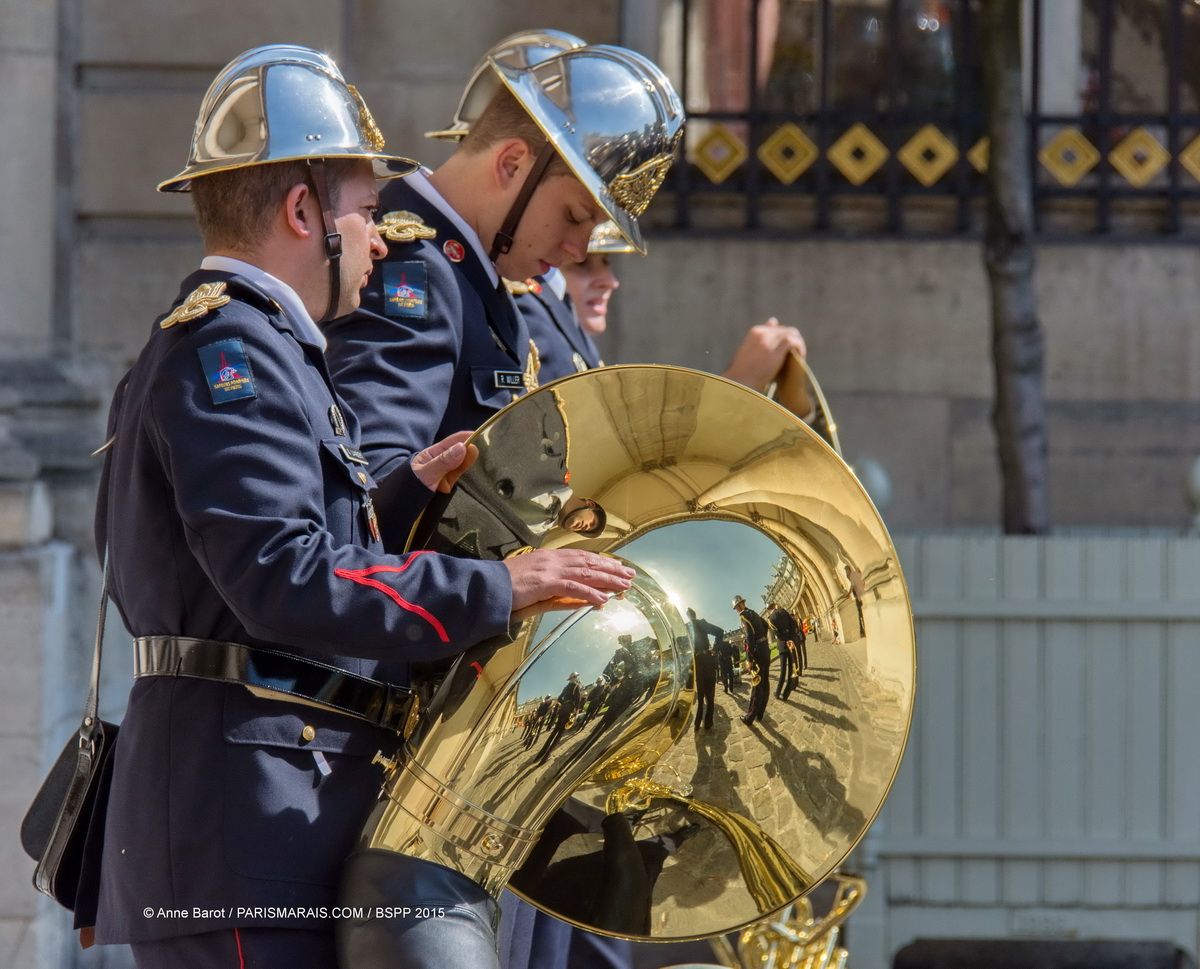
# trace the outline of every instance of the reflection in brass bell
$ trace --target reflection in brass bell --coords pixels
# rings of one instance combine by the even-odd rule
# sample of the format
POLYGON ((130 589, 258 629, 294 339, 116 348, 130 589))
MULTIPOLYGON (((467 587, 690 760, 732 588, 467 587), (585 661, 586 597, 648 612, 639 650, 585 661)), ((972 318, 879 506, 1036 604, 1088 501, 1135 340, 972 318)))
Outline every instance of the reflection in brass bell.
POLYGON ((501 558, 521 548, 581 548, 618 555, 639 570, 633 590, 599 610, 553 613, 523 622, 513 640, 476 646, 461 657, 427 710, 402 769, 387 779, 386 794, 364 832, 363 843, 453 867, 495 894, 506 884, 545 911, 602 933, 640 939, 699 938, 752 925, 829 877, 862 837, 881 806, 896 773, 911 722, 916 655, 908 596, 891 540, 850 468, 796 416, 766 397, 719 377, 673 368, 628 365, 570 375, 524 397, 493 417, 471 440, 481 451, 475 464, 415 527, 412 545, 473 557, 501 558), (790 683, 780 685, 781 657, 773 643, 762 722, 744 723, 752 687, 730 679, 714 688, 711 728, 692 721, 698 698, 722 664, 744 659, 739 614, 729 605, 736 592, 766 618, 771 600, 801 621, 808 635, 785 652, 798 658, 790 683), (696 627, 681 618, 688 609, 724 631, 715 658, 693 641, 696 627))

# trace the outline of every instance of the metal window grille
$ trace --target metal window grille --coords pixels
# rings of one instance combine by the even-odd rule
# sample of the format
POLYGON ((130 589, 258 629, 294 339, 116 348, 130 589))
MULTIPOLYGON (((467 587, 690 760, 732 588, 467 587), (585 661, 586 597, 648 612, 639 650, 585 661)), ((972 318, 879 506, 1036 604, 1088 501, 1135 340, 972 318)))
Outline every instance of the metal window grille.
MULTIPOLYGON (((942 237, 975 234, 982 228, 987 147, 982 113, 977 0, 663 0, 674 5, 676 29, 662 32, 660 53, 675 79, 690 115, 681 155, 663 191, 674 204, 659 203, 648 214, 659 226, 698 233, 736 230, 783 236, 842 235, 942 237), (782 24, 786 16, 810 17, 806 47, 788 51, 782 24), (787 57, 803 62, 803 84, 787 86, 787 57), (868 51, 854 30, 878 32, 878 43, 868 51), (722 83, 737 90, 716 93, 712 75, 719 71, 722 83)), ((1043 238, 1193 240, 1200 236, 1200 0, 1031 0, 1025 70, 1029 97, 1030 157, 1039 230, 1043 238), (1047 97, 1046 56, 1059 57, 1063 37, 1047 31, 1057 4, 1076 4, 1078 33, 1062 54, 1080 75, 1064 112, 1061 70, 1056 98, 1047 97), (1137 94, 1143 83, 1153 94, 1137 94)))

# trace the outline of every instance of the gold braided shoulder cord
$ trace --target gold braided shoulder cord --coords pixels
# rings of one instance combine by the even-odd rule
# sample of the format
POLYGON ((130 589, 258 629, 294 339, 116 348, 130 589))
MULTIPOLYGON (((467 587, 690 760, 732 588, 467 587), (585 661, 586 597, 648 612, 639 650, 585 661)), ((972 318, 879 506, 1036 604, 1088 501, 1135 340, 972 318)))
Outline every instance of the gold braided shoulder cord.
POLYGON ((431 240, 436 238, 437 232, 434 228, 427 226, 421 218, 414 213, 406 211, 393 211, 384 215, 382 220, 377 224, 377 229, 388 241, 400 243, 408 243, 421 239, 431 240))
POLYGON ((201 285, 186 297, 180 305, 161 321, 160 328, 167 329, 178 323, 193 320, 202 317, 212 310, 227 304, 231 298, 225 294, 226 282, 215 282, 201 285))

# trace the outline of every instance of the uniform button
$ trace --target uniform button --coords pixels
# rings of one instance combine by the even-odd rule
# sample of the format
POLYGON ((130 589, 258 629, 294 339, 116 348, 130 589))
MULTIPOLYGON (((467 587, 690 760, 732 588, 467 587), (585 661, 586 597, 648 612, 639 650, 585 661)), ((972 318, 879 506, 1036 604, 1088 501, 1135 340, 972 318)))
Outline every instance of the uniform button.
POLYGON ((305 725, 302 731, 302 739, 306 742, 314 740, 316 735, 316 731, 314 727, 310 725, 305 725))

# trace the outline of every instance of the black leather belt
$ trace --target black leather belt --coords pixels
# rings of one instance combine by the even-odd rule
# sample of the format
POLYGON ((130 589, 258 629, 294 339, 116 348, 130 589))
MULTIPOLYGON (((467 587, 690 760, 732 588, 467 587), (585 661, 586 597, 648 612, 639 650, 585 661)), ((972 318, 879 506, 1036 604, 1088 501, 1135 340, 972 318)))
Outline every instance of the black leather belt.
POLYGON ((274 650, 228 642, 172 636, 151 636, 135 638, 135 677, 154 675, 185 676, 258 687, 311 701, 334 711, 352 716, 394 731, 407 739, 416 725, 418 710, 417 695, 407 689, 353 674, 323 663, 274 650))

